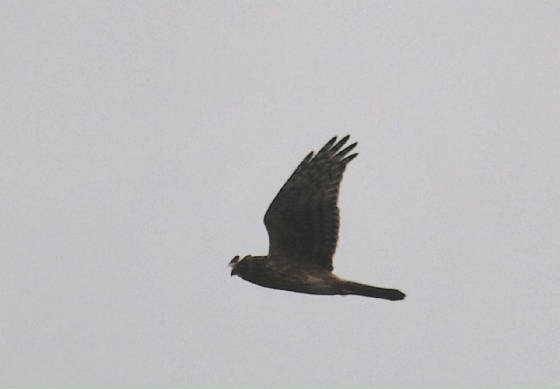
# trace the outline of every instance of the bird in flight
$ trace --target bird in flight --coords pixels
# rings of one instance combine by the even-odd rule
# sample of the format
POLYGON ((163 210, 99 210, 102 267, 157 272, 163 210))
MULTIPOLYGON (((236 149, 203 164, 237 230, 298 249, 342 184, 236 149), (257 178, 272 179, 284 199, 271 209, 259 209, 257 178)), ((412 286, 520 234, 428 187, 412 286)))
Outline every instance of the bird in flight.
POLYGON ((339 210, 337 205, 340 183, 347 164, 356 157, 357 153, 348 154, 356 147, 357 142, 344 147, 349 138, 349 134, 337 142, 337 137, 332 137, 315 155, 312 151, 306 156, 280 190, 270 205, 264 217, 264 221, 269 237, 269 256, 246 256, 242 259, 237 255, 230 261, 231 275, 237 275, 245 280, 264 287, 296 292, 320 295, 356 295, 393 300, 402 300, 406 295, 399 290, 372 286, 343 279, 332 273, 333 268, 332 259, 337 245, 339 225, 339 210))

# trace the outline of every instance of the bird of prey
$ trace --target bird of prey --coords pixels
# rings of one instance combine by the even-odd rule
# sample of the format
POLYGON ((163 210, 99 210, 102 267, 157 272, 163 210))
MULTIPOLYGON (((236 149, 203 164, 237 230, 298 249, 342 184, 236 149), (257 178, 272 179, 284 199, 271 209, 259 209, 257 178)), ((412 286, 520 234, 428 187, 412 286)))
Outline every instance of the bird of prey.
POLYGON ((339 210, 337 205, 340 183, 347 164, 356 157, 357 153, 349 154, 356 146, 357 142, 344 147, 349 138, 349 134, 337 142, 337 137, 332 137, 315 155, 312 151, 303 160, 280 190, 270 205, 264 217, 264 221, 269 237, 269 256, 254 256, 248 255, 241 259, 238 255, 230 261, 231 275, 237 275, 245 280, 264 287, 296 292, 320 295, 356 295, 393 300, 402 300, 406 295, 399 290, 376 287, 342 279, 332 273, 332 260, 338 239, 339 221, 339 210))

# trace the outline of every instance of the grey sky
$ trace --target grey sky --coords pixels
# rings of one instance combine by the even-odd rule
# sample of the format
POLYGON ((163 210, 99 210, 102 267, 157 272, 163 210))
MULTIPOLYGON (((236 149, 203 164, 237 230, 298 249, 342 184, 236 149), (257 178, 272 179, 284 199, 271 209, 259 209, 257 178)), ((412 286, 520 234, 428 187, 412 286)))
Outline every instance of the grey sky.
POLYGON ((560 178, 560 3, 552 1, 304 2, 141 2, 5 1, 0 12, 0 186, 0 311, 0 385, 111 385, 341 387, 436 385, 473 386, 560 385, 560 242, 560 178), (334 264, 339 276, 404 291, 408 298, 400 303, 357 297, 312 296, 260 288, 229 276, 228 262, 234 255, 265 254, 269 245, 262 218, 271 199, 302 158, 332 137, 351 133, 360 156, 349 165, 341 188, 341 234, 334 264))

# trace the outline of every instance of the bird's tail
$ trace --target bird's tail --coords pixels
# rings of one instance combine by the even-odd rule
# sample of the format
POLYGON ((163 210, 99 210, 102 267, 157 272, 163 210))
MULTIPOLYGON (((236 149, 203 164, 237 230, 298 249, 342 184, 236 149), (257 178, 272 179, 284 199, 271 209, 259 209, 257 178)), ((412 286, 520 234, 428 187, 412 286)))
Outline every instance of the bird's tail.
POLYGON ((358 283, 350 281, 347 281, 344 286, 344 292, 341 294, 351 294, 369 297, 380 298, 390 300, 392 301, 404 299, 406 295, 400 291, 396 289, 390 289, 377 287, 358 283))

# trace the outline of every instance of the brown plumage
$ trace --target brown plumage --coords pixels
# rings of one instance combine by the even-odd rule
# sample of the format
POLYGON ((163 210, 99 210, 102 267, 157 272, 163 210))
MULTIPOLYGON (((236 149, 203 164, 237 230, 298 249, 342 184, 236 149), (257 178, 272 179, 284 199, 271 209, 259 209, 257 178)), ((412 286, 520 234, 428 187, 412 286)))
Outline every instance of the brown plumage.
POLYGON ((266 287, 304 293, 328 295, 343 295, 352 294, 394 300, 401 300, 406 296, 398 290, 375 287, 341 279, 332 273, 332 260, 338 239, 339 221, 339 210, 337 205, 340 183, 347 164, 359 154, 348 154, 356 147, 357 142, 344 147, 350 136, 346 136, 339 141, 334 137, 325 144, 316 155, 312 152, 307 155, 277 194, 266 212, 264 220, 269 236, 269 256, 247 256, 240 260, 238 255, 230 261, 231 275, 238 275, 248 281, 266 287))

